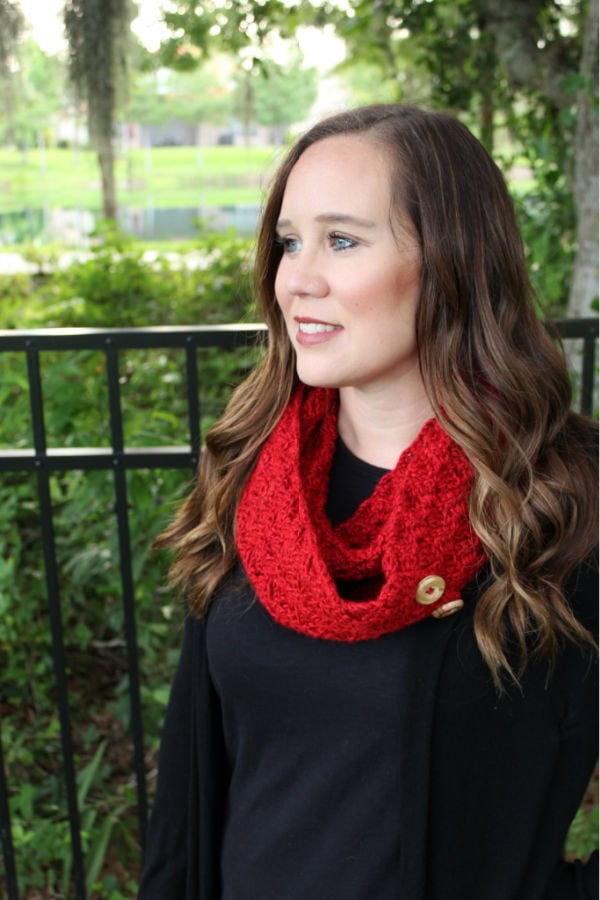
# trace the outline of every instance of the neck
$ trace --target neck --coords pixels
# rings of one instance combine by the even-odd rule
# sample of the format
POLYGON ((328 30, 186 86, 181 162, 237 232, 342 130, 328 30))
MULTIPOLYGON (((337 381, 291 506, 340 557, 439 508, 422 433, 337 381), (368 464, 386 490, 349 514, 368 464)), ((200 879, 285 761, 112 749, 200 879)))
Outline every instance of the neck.
POLYGON ((424 390, 412 393, 409 397, 398 397, 366 395, 351 388, 341 388, 338 421, 338 432, 343 442, 354 455, 368 463, 382 468, 393 469, 403 451, 413 443, 426 421, 432 417, 433 413, 424 390))

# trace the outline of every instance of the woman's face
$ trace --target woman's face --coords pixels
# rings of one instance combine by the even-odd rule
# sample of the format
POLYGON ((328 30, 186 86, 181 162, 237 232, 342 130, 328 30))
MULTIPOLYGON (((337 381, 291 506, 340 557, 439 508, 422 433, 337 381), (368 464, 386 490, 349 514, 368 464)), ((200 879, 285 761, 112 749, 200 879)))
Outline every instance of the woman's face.
POLYGON ((311 386, 350 388, 366 392, 396 391, 403 379, 419 380, 414 317, 420 288, 421 257, 419 244, 410 220, 395 217, 392 231, 390 202, 391 166, 384 148, 364 137, 343 135, 327 138, 309 146, 292 169, 285 189, 277 230, 277 239, 283 246, 283 255, 276 274, 275 291, 297 359, 299 380, 311 386))

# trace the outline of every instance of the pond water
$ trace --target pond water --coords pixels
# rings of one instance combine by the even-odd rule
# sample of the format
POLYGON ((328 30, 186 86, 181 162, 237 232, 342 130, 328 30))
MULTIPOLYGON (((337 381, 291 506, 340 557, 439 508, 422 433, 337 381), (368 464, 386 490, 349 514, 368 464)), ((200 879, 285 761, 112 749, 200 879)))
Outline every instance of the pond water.
MULTIPOLYGON (((202 223, 214 231, 225 232, 233 228, 241 235, 253 235, 258 221, 259 205, 238 204, 230 206, 201 206, 181 208, 168 208, 148 206, 137 208, 123 207, 119 213, 119 223, 126 233, 144 240, 190 239, 198 235, 198 222, 202 223)), ((0 243, 4 245, 37 240, 44 242, 56 241, 72 246, 84 246, 100 215, 99 210, 56 208, 27 209, 11 212, 0 212, 0 243)))

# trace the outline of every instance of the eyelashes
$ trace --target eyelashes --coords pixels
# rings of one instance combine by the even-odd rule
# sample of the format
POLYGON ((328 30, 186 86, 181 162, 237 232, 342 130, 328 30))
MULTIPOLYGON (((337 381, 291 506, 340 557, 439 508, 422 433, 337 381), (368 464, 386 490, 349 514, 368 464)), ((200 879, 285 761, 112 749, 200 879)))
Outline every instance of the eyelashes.
POLYGON ((345 235, 339 234, 334 232, 328 236, 334 250, 341 251, 351 249, 357 245, 357 241, 345 235))
POLYGON ((283 248, 283 254, 287 254, 295 252, 300 248, 300 240, 293 238, 288 238, 277 235, 275 238, 275 244, 283 248))
MULTIPOLYGON (((357 246, 359 242, 355 239, 347 235, 342 234, 338 232, 331 232, 327 234, 328 245, 336 252, 341 252, 352 249, 357 246)), ((275 235, 275 244, 282 247, 284 254, 289 254, 297 252, 301 249, 301 242, 298 238, 275 235)))

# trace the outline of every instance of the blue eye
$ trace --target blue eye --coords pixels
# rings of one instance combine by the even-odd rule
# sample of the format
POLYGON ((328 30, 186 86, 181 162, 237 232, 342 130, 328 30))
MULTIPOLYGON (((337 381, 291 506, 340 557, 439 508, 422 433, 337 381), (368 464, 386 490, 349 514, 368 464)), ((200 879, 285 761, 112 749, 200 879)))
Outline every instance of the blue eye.
POLYGON ((286 254, 297 252, 300 248, 300 241, 295 238, 288 238, 277 236, 276 235, 275 242, 283 248, 283 252, 286 254))
POLYGON ((330 242, 334 250, 339 251, 350 249, 356 246, 357 242, 351 238, 335 233, 331 233, 329 237, 330 242))

